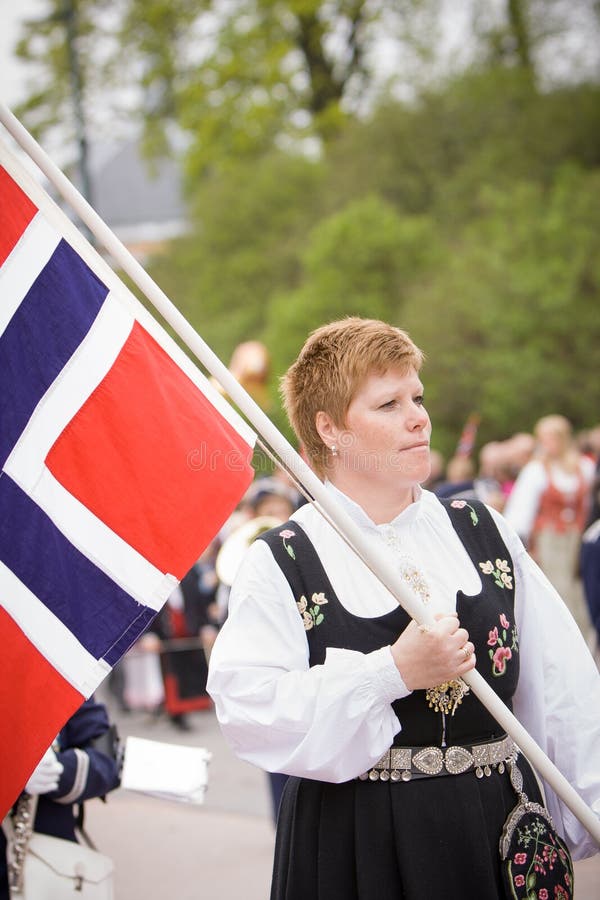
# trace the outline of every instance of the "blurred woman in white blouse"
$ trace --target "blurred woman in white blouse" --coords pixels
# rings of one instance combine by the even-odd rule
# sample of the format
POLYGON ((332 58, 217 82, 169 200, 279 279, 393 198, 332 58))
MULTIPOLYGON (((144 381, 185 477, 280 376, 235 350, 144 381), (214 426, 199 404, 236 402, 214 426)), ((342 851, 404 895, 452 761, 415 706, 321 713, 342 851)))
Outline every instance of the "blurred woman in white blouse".
POLYGON ((548 415, 538 421, 533 432, 537 440, 537 451, 534 458, 521 470, 504 510, 505 517, 522 539, 533 557, 566 603, 586 638, 590 631, 590 623, 578 570, 578 562, 581 537, 587 520, 595 471, 594 462, 579 451, 574 441, 570 422, 562 415, 548 415))

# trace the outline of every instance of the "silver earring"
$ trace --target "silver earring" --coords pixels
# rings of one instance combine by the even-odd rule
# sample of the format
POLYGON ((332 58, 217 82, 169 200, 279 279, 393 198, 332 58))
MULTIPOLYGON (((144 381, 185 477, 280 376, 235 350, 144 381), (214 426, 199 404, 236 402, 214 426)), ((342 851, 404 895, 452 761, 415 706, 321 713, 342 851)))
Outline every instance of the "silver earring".
POLYGON ((331 446, 331 453, 333 457, 337 457, 338 456, 338 452, 337 447, 335 444, 331 446))

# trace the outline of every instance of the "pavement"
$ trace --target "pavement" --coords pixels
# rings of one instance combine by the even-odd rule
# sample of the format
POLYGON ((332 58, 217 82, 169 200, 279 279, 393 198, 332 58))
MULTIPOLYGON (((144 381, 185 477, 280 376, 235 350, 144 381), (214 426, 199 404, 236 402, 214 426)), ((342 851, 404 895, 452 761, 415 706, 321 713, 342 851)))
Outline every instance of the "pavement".
POLYGON ((268 900, 274 842, 267 774, 237 759, 224 742, 212 709, 189 714, 190 732, 179 731, 165 716, 157 717, 142 712, 122 713, 109 695, 100 690, 95 695, 105 703, 123 739, 130 735, 168 743, 202 747, 210 751, 209 784, 203 805, 192 805, 159 799, 120 788, 108 795, 106 804, 95 800, 86 804, 86 829, 99 850, 115 861, 115 900, 268 900))
MULTIPOLYGON (((96 698, 105 702, 123 738, 130 735, 164 742, 203 747, 212 753, 208 788, 203 806, 194 806, 154 798, 123 789, 110 793, 105 804, 97 800, 86 803, 86 828, 100 850, 115 861, 115 900, 268 900, 274 844, 274 828, 272 824, 268 780, 264 772, 237 759, 224 742, 212 709, 190 714, 191 732, 180 732, 165 716, 157 717, 139 712, 123 714, 115 705, 111 695, 100 689, 96 698)), ((600 859, 600 855, 575 865, 575 900, 600 900, 600 859)))

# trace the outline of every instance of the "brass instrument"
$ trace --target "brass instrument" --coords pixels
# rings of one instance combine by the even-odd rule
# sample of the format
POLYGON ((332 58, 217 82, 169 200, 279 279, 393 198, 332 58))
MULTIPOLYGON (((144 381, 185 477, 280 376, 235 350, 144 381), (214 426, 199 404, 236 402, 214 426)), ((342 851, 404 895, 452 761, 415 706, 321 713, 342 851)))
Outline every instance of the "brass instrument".
POLYGON ((225 540, 217 555, 215 566, 218 579, 223 584, 230 587, 236 575, 244 555, 252 543, 263 533, 282 524, 279 519, 271 516, 258 516, 245 522, 233 531, 225 540))

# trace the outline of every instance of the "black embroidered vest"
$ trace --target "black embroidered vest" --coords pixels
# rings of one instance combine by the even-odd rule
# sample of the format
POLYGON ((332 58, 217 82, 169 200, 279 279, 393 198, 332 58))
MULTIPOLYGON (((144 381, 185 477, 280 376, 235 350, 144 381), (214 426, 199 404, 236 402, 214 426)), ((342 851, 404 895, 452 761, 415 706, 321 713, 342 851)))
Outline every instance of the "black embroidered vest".
MULTIPOLYGON (((482 582, 482 591, 473 597, 457 592, 457 611, 460 622, 467 630, 476 650, 478 671, 509 707, 518 681, 518 644, 514 614, 514 580, 512 559, 487 508, 477 501, 448 500, 441 501, 482 582)), ((345 609, 336 596, 316 550, 298 523, 291 521, 260 536, 268 545, 289 583, 306 629, 311 666, 324 663, 327 648, 345 648, 367 653, 393 643, 409 622, 409 615, 400 607, 373 619, 357 616, 345 609)), ((443 726, 442 715, 429 708, 424 691, 418 690, 393 704, 403 728, 393 743, 398 746, 440 745, 443 726)), ((504 732, 476 697, 469 692, 452 716, 446 716, 445 735, 447 743, 468 744, 500 736, 504 732)))

